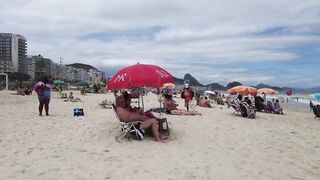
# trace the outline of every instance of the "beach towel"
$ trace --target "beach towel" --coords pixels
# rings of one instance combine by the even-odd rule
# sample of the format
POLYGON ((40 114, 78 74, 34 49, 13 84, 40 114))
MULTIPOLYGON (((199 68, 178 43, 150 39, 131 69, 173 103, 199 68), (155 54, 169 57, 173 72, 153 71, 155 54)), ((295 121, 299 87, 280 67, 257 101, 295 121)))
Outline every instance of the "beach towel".
MULTIPOLYGON (((135 137, 139 140, 143 140, 144 139, 145 131, 142 129, 140 129, 135 126, 133 127, 135 127, 134 132, 135 137)), ((139 126, 141 125, 139 124, 138 124, 139 126)))
POLYGON ((50 99, 51 95, 51 88, 50 84, 46 84, 41 81, 40 81, 35 85, 35 89, 34 87, 36 93, 37 93, 39 99, 50 99))
POLYGON ((148 111, 159 113, 167 113, 167 110, 163 108, 152 108, 148 111))

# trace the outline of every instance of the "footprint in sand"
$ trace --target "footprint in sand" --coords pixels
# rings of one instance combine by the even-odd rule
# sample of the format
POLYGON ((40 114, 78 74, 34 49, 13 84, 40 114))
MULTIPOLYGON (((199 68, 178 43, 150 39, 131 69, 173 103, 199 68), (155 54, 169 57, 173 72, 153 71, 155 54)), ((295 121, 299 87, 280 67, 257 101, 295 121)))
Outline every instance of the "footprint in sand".
POLYGON ((86 152, 88 151, 84 149, 80 149, 77 151, 82 152, 86 152))
POLYGON ((320 167, 318 166, 313 166, 312 168, 316 170, 320 170, 320 167))
POLYGON ((27 152, 27 154, 31 154, 33 151, 32 147, 31 150, 30 148, 27 152))

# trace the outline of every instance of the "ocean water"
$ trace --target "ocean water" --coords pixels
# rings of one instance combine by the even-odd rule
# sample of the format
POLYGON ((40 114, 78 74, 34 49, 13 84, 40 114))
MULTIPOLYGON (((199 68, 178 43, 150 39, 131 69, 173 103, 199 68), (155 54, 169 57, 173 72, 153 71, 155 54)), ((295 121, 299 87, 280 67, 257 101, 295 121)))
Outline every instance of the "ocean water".
POLYGON ((267 101, 272 100, 272 98, 277 99, 279 99, 281 104, 284 107, 284 113, 286 109, 293 111, 304 112, 308 112, 312 113, 312 111, 309 106, 310 100, 312 101, 314 105, 320 104, 320 102, 314 98, 313 94, 305 95, 305 94, 289 96, 282 94, 277 94, 279 95, 275 95, 267 96, 267 101))

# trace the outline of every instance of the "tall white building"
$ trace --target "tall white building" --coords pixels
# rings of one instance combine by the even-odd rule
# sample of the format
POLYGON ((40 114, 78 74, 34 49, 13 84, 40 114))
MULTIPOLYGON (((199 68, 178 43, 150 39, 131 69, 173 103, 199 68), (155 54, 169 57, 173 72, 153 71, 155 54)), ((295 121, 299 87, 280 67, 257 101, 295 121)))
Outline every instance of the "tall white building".
POLYGON ((93 69, 90 69, 88 73, 89 75, 90 82, 91 84, 95 84, 102 83, 105 77, 103 76, 105 76, 103 72, 97 71, 93 69))
POLYGON ((32 58, 32 56, 28 56, 27 59, 27 65, 28 73, 26 73, 30 76, 31 80, 34 80, 35 78, 35 60, 36 59, 32 58))
POLYGON ((28 61, 26 56, 27 52, 27 42, 26 38, 22 36, 17 34, 7 33, 0 33, 0 71, 5 72, 17 72, 25 74, 28 74, 28 61))

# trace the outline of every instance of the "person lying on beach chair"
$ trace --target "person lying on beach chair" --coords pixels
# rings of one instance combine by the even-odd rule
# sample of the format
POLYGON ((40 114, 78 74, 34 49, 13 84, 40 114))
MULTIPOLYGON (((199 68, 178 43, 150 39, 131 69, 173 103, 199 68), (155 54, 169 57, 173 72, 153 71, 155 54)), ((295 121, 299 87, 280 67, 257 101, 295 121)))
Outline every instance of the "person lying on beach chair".
POLYGON ((266 111, 266 107, 264 103, 264 99, 262 97, 258 96, 254 96, 254 100, 255 108, 258 110, 256 111, 262 112, 263 110, 266 111))
POLYGON ((275 107, 274 103, 270 101, 267 101, 267 105, 270 113, 277 113, 275 107))
POLYGON ((127 109, 125 99, 123 95, 122 95, 116 98, 116 112, 120 120, 121 121, 127 123, 138 122, 137 128, 141 130, 145 130, 151 128, 153 135, 156 141, 162 141, 162 140, 167 138, 159 133, 159 126, 158 122, 155 118, 151 118, 144 115, 142 115, 136 112, 132 112, 127 109))
POLYGON ((177 108, 177 103, 176 105, 173 99, 172 100, 172 95, 165 95, 165 98, 163 104, 163 108, 166 109, 166 113, 168 114, 177 115, 200 115, 202 114, 196 111, 187 111, 180 109, 177 108))
POLYGON ((320 105, 314 106, 316 105, 312 105, 311 107, 315 116, 315 118, 313 119, 320 118, 320 105))
POLYGON ((231 114, 237 115, 235 114, 241 114, 241 110, 240 103, 236 101, 232 100, 233 101, 229 101, 228 104, 228 108, 232 107, 234 110, 235 111, 231 114))
POLYGON ((73 96, 73 92, 70 92, 69 96, 68 97, 65 101, 76 102, 81 102, 81 99, 80 98, 76 98, 73 96))
POLYGON ((255 118, 256 116, 255 111, 252 106, 250 106, 247 102, 243 101, 244 102, 240 103, 241 113, 242 117, 251 118, 255 118))
POLYGON ((150 118, 154 118, 158 121, 159 125, 159 132, 164 134, 168 136, 170 135, 167 119, 165 118, 158 118, 151 112, 157 112, 152 110, 154 109, 151 109, 147 111, 143 112, 145 111, 141 108, 139 107, 133 107, 131 106, 131 102, 132 96, 126 91, 125 90, 122 94, 125 99, 125 108, 131 112, 146 116, 150 118))

